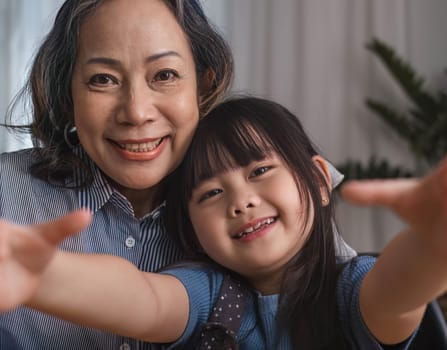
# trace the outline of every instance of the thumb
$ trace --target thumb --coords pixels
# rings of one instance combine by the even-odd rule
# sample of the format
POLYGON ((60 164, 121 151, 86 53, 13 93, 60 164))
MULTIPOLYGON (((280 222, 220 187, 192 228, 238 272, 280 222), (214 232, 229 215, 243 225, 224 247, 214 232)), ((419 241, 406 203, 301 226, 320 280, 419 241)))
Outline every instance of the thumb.
POLYGON ((56 245, 69 236, 77 233, 87 228, 90 223, 92 218, 92 214, 88 210, 84 209, 80 209, 62 216, 52 221, 47 222, 35 225, 35 229, 40 233, 41 237, 48 241, 50 243, 56 245))
POLYGON ((349 181, 341 187, 341 194, 344 199, 356 205, 371 206, 377 206, 394 207, 396 203, 404 196, 416 187, 417 183, 417 179, 394 179, 392 180, 371 180, 349 181))

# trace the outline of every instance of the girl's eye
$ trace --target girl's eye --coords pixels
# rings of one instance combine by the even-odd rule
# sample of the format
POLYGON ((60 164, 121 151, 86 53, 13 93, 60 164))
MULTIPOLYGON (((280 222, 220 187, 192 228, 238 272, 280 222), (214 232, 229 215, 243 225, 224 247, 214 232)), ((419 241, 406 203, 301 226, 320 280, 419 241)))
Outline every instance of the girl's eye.
POLYGON ((172 70, 163 70, 159 72, 158 72, 154 79, 155 81, 166 82, 171 81, 177 78, 178 76, 177 72, 176 72, 172 70))
POLYGON ((216 188, 206 192, 207 193, 202 194, 199 198, 199 203, 204 201, 219 194, 223 192, 222 189, 220 189, 216 188))
POLYGON ((257 177, 262 175, 269 171, 272 167, 270 166, 263 166, 256 168, 250 175, 250 177, 257 177))
POLYGON ((97 74, 90 78, 90 79, 88 83, 95 86, 104 86, 116 83, 116 79, 110 75, 106 74, 97 74))

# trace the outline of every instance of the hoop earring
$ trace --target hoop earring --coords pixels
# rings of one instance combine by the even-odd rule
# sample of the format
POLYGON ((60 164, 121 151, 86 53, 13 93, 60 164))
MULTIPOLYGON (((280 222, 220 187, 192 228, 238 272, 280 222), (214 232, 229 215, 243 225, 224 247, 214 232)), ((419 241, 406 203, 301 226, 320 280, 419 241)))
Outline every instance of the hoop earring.
POLYGON ((69 137, 70 135, 68 134, 73 134, 75 133, 77 129, 76 126, 71 126, 70 124, 66 124, 64 128, 64 139, 65 143, 70 147, 68 148, 74 148, 77 146, 71 142, 69 137))

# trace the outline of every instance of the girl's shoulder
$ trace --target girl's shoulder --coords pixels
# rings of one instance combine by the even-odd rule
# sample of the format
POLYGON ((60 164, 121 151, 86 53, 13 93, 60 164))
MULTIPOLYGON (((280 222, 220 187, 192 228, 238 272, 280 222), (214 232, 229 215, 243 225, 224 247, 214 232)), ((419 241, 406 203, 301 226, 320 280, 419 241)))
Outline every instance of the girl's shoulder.
POLYGON ((365 276, 368 272, 374 265, 376 261, 376 257, 369 255, 359 255, 341 264, 341 270, 338 281, 338 289, 342 288, 346 289, 347 288, 352 290, 356 288, 361 282, 365 276))
POLYGON ((256 325, 256 320, 254 316, 252 291, 239 281, 238 277, 219 267, 212 264, 197 262, 181 262, 163 269, 161 273, 175 276, 184 285, 189 297, 189 318, 187 326, 182 337, 169 347, 169 349, 188 348, 194 348, 200 334, 209 331, 213 332, 218 330, 207 330, 207 325, 224 325, 230 329, 234 328, 239 340, 244 339, 251 334, 256 325), (230 321, 226 320, 228 315, 230 321), (237 321, 237 325, 233 324, 237 321))
POLYGON ((360 254, 342 263, 343 267, 342 268, 343 271, 346 270, 353 272, 353 271, 358 270, 367 269, 373 266, 377 258, 375 255, 371 254, 360 254))
POLYGON ((209 299, 210 302, 214 301, 221 286, 225 275, 225 271, 214 265, 206 262, 182 261, 170 265, 160 270, 160 273, 172 275, 173 276, 180 280, 187 290, 190 297, 197 295, 203 302, 204 298, 209 299))
POLYGON ((370 332, 363 320, 360 310, 359 302, 360 288, 362 282, 364 278, 374 265, 376 260, 375 256, 360 255, 344 263, 338 279, 337 288, 337 303, 338 317, 347 341, 353 349, 367 349, 376 350, 383 348, 370 332))

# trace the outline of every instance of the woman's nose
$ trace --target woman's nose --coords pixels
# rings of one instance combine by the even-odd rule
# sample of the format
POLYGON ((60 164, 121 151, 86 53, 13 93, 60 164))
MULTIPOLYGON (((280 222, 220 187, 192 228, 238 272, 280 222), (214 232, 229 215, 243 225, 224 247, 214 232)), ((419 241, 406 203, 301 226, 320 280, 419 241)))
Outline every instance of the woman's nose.
POLYGON ((124 98, 122 108, 118 116, 118 120, 120 123, 138 126, 154 120, 161 114, 157 107, 157 102, 155 93, 149 89, 147 85, 139 87, 134 87, 128 92, 124 98))

